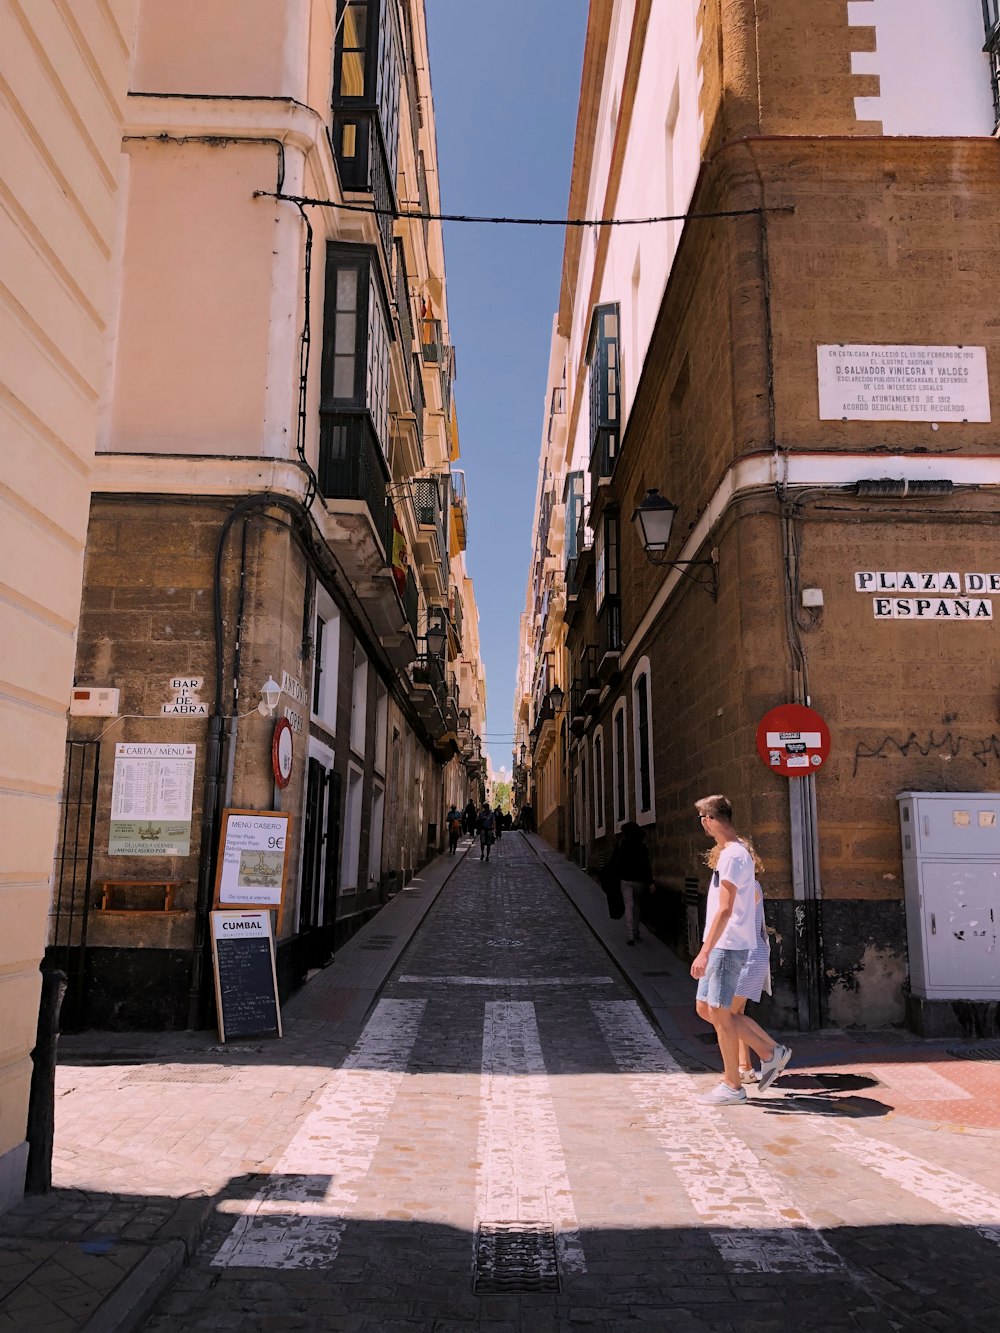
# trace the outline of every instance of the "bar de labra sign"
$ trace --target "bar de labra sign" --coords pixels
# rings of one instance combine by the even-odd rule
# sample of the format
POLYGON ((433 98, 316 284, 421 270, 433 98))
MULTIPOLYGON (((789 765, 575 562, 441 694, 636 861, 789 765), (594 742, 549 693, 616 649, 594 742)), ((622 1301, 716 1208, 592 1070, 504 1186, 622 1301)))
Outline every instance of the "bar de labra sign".
POLYGON ((187 856, 190 851, 191 823, 196 746, 192 744, 118 743, 115 751, 108 852, 113 855, 154 856, 187 856))
POLYGON ((871 420, 989 422, 991 418, 985 347, 892 345, 820 345, 818 349, 819 414, 820 420, 871 420))
POLYGON ((916 572, 862 571, 855 573, 855 588, 858 592, 871 594, 874 618, 880 620, 918 620, 922 622, 951 623, 962 621, 990 622, 993 617, 993 600, 983 594, 1000 593, 1000 573, 916 572))

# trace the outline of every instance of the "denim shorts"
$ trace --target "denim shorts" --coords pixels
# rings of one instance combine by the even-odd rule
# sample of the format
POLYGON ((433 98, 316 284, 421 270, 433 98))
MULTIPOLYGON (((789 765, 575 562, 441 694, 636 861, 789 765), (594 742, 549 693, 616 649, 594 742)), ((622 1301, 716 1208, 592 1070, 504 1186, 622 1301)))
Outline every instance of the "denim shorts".
POLYGON ((733 949, 715 948, 710 953, 705 973, 698 981, 697 1000, 706 1002, 712 1008, 729 1008, 735 996, 738 981, 749 951, 745 949, 733 949))

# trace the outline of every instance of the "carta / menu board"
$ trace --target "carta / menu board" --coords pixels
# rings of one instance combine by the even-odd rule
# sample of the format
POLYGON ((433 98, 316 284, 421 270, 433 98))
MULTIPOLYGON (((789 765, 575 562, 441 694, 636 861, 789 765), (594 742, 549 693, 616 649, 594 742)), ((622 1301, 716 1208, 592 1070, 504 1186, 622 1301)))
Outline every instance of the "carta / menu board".
POLYGON ((215 977, 219 1035, 223 1042, 233 1037, 274 1033, 280 1038, 282 1031, 277 989, 274 951, 269 912, 213 911, 211 915, 213 960, 215 977))

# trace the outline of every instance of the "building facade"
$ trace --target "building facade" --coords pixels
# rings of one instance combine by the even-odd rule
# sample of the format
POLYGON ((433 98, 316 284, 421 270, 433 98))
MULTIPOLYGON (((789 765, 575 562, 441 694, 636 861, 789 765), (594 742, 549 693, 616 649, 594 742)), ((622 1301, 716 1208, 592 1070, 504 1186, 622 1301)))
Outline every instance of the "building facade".
POLYGON ((21 1195, 27 1152, 25 1129, 40 985, 39 962, 45 942, 63 766, 67 706, 72 680, 94 445, 100 406, 106 392, 106 342, 114 278, 121 137, 135 14, 134 0, 117 0, 71 17, 62 5, 43 2, 29 7, 0 3, 0 47, 7 94, 2 166, 4 239, 0 251, 0 318, 2 322, 0 461, 0 682, 7 740, 0 783, 0 834, 5 851, 0 868, 0 1011, 5 1016, 0 1054, 0 1210, 21 1195))
MULTIPOLYGON (((976 825, 975 794, 996 790, 1000 771, 993 675, 998 654, 994 610, 1000 438, 995 417, 1000 350, 994 325, 998 10, 994 3, 817 0, 804 22, 802 5, 594 0, 590 7, 569 209, 572 218, 666 218, 652 224, 568 229, 549 392, 565 369, 563 433, 543 439, 543 474, 551 480, 536 509, 536 552, 545 555, 522 625, 524 667, 515 708, 529 740, 525 771, 535 785, 556 754, 571 848, 583 865, 600 865, 626 819, 645 826, 660 889, 645 907, 653 927, 684 952, 697 950, 707 876, 692 801, 724 790, 764 859, 778 1021, 809 1026, 910 1022, 926 1030, 969 1030, 989 1017, 977 1003, 925 1004, 907 985, 919 921, 906 928, 898 794, 906 791, 971 793, 954 815, 976 825), (771 708, 809 704, 830 728, 830 757, 800 777, 783 777, 756 730, 771 708), (666 546, 645 550, 634 518, 651 490, 669 501, 675 520, 666 546), (559 714, 536 686, 547 670, 566 695, 559 714), (547 742, 568 726, 566 754, 547 742)), ((991 970, 992 944, 983 936, 957 970, 991 970)), ((982 935, 956 898, 956 940, 982 935)))
POLYGON ((224 810, 277 811, 290 815, 276 928, 279 987, 287 995, 441 849, 446 807, 481 794, 485 701, 474 592, 465 565, 468 517, 461 472, 441 225, 433 111, 424 12, 421 0, 307 0, 294 4, 140 0, 122 143, 123 179, 107 402, 98 429, 60 835, 56 851, 47 960, 69 972, 64 1022, 92 1026, 173 1027, 208 1023, 214 1001, 208 938, 224 810))

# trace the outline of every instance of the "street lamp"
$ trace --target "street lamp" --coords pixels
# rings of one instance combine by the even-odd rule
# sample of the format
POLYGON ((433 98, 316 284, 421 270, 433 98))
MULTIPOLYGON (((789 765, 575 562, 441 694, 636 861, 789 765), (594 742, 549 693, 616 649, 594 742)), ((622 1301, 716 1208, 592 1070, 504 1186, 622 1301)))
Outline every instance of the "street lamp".
POLYGON ((522 743, 520 747, 520 761, 523 766, 526 762, 527 748, 526 743, 522 743))
POLYGON ((282 691, 281 687, 270 675, 268 679, 260 689, 261 701, 258 707, 258 712, 263 716, 272 716, 277 706, 282 691))
POLYGON ((558 714, 561 710, 565 697, 565 691, 557 684, 552 686, 548 692, 548 699, 555 713, 558 714))
POLYGON ((715 601, 718 590, 718 564, 717 549, 713 549, 711 558, 707 560, 680 561, 667 559, 666 554, 674 520, 678 507, 660 494, 658 488, 650 488, 633 513, 632 518, 648 561, 654 565, 676 569, 681 574, 708 591, 715 601), (692 568, 708 572, 699 576, 691 573, 692 568))
POLYGON ((437 625, 428 627, 425 636, 428 654, 433 657, 440 657, 443 653, 447 637, 447 633, 443 625, 439 623, 437 625))

